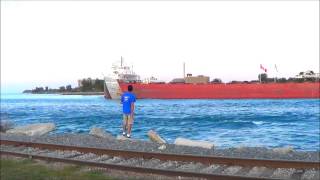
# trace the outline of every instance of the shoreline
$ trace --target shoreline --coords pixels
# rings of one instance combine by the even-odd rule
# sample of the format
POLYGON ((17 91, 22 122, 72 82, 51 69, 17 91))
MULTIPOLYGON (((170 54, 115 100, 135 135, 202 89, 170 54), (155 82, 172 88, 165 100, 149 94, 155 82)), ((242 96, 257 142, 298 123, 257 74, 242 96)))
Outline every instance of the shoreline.
POLYGON ((64 93, 58 93, 61 95, 104 95, 104 92, 66 92, 64 93))
POLYGON ((180 154, 203 155, 227 157, 247 158, 260 159, 269 159, 292 160, 320 161, 320 157, 319 151, 298 151, 294 150, 290 151, 275 151, 276 148, 273 149, 264 147, 245 147, 241 146, 237 147, 223 148, 215 147, 211 149, 207 149, 199 147, 194 147, 178 145, 166 143, 166 144, 158 144, 154 142, 136 139, 128 139, 124 138, 120 139, 117 137, 112 137, 104 138, 98 137, 88 134, 77 134, 73 133, 69 134, 59 134, 51 135, 49 134, 41 136, 30 136, 15 134, 1 133, 0 140, 14 140, 28 142, 33 142, 54 144, 69 145, 88 147, 93 147, 100 148, 124 150, 135 151, 150 152, 167 153, 180 154), (165 148, 160 148, 164 145, 165 145, 165 148))
POLYGON ((55 92, 57 93, 53 92, 51 93, 47 93, 43 92, 45 93, 22 93, 25 94, 41 94, 41 95, 45 94, 49 94, 64 95, 104 95, 104 92, 55 92))

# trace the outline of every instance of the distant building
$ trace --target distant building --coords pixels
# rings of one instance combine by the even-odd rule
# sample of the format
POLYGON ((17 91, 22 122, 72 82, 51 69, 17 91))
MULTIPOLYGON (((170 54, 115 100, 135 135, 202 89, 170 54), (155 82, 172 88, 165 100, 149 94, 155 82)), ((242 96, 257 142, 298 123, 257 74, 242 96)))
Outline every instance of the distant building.
POLYGON ((83 86, 82 81, 83 80, 78 80, 78 87, 82 87, 83 86))
POLYGON ((90 79, 91 84, 94 86, 96 82, 96 80, 94 79, 90 79))
POLYGON ((297 75, 294 77, 299 78, 315 78, 319 79, 320 77, 320 73, 314 73, 313 71, 309 70, 308 71, 302 72, 301 72, 297 75))
POLYGON ((174 84, 177 83, 185 83, 185 79, 183 78, 174 78, 174 79, 169 82, 174 84))
POLYGON ((205 84, 209 83, 210 79, 208 76, 199 75, 197 76, 192 76, 192 74, 187 74, 187 77, 185 77, 185 83, 198 84, 205 84))
POLYGON ((159 80, 156 78, 152 76, 149 78, 147 78, 143 80, 143 83, 161 83, 159 84, 166 83, 164 81, 160 80, 159 80))

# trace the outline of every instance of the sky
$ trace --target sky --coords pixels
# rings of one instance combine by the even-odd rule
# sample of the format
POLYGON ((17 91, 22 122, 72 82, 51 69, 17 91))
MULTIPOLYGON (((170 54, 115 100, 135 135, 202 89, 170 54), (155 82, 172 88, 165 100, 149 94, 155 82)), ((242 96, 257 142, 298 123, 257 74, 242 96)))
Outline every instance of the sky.
POLYGON ((48 86, 52 88, 70 84, 76 87, 78 79, 87 78, 101 78, 109 73, 111 64, 122 56, 127 63, 133 65, 134 71, 143 78, 154 76, 162 80, 169 81, 174 78, 183 76, 183 62, 186 62, 186 72, 195 75, 208 75, 211 79, 218 78, 225 82, 233 80, 252 80, 258 78, 258 74, 262 72, 260 64, 267 68, 269 77, 292 77, 302 71, 311 70, 319 73, 319 1, 144 1, 15 1, 1 1, 1 93, 18 92, 38 86, 48 86), (278 72, 274 69, 276 64, 278 72))

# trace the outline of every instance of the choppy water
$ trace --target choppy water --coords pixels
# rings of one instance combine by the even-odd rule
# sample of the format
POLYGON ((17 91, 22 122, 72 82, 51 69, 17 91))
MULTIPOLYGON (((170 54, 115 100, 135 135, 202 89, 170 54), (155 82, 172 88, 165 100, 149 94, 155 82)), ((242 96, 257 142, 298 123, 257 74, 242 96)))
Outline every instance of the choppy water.
MULTIPOLYGON (((260 100, 138 100, 136 104, 136 110, 135 121, 132 134, 134 138, 147 139, 147 131, 153 129, 170 142, 173 142, 176 137, 183 137, 192 139, 213 141, 217 146, 223 147, 240 146, 255 146, 276 147, 289 145, 300 150, 320 150, 319 137, 320 99, 292 99, 276 100, 270 99, 264 100, 260 100)), ((101 96, 73 96, 51 95, 6 94, 1 96, 1 118, 11 120, 18 125, 41 122, 54 122, 58 129, 53 133, 88 133, 91 127, 95 126, 104 128, 115 135, 120 134, 122 121, 121 106, 118 101, 110 100, 106 100, 101 96)))

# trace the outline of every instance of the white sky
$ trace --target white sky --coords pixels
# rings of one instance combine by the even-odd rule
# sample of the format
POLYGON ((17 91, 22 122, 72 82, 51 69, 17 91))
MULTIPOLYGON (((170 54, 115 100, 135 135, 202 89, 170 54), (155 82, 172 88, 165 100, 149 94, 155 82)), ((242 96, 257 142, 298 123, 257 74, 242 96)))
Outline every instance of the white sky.
POLYGON ((63 85, 71 84, 76 85, 77 80, 85 77, 102 78, 102 73, 107 74, 112 62, 120 60, 120 56, 124 56, 125 61, 134 65, 134 70, 143 77, 155 76, 166 81, 182 76, 182 63, 186 61, 186 72, 195 75, 203 74, 215 78, 220 78, 225 82, 232 80, 248 80, 257 79, 258 73, 263 72, 259 69, 260 63, 269 69, 269 78, 275 75, 274 67, 276 63, 279 71, 278 77, 289 77, 306 70, 319 71, 319 1, 175 1, 171 2, 167 1, 122 1, 118 2, 112 1, 41 1, 13 2, 1 1, 1 92, 19 91, 37 86, 48 86, 54 88, 63 85))

